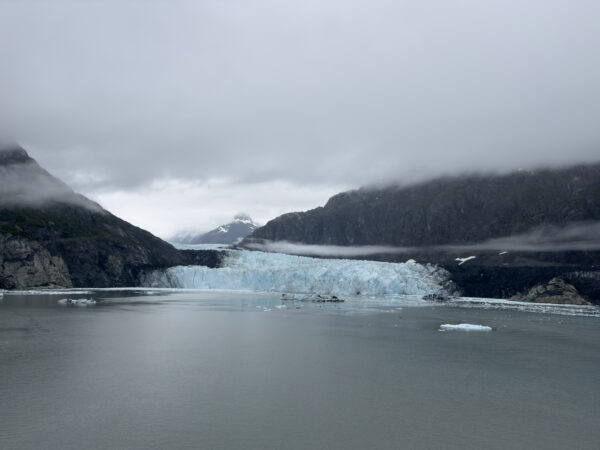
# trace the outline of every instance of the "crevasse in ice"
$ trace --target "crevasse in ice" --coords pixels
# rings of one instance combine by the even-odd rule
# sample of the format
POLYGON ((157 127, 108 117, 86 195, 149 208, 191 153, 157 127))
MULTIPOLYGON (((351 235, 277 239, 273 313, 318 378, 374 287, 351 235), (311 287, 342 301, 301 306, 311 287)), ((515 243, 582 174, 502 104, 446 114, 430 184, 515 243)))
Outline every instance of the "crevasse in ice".
POLYGON ((323 259, 255 251, 227 250, 223 268, 212 269, 202 266, 178 266, 148 274, 143 281, 144 286, 151 287, 240 290, 343 295, 421 295, 444 292, 443 284, 447 279, 447 272, 434 266, 411 263, 390 263, 341 259, 323 259))

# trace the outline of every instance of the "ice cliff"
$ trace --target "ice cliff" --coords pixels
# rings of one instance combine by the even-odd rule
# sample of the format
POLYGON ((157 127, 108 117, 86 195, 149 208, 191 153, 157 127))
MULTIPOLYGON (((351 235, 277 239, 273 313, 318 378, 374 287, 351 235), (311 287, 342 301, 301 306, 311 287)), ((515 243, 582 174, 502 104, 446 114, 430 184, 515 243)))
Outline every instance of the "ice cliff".
POLYGON ((210 268, 202 266, 178 266, 163 270, 154 271, 146 275, 142 281, 143 285, 150 287, 239 290, 342 295, 421 295, 444 292, 444 286, 447 281, 447 272, 434 266, 411 263, 392 263, 339 259, 323 259, 254 251, 228 250, 221 268, 210 268))

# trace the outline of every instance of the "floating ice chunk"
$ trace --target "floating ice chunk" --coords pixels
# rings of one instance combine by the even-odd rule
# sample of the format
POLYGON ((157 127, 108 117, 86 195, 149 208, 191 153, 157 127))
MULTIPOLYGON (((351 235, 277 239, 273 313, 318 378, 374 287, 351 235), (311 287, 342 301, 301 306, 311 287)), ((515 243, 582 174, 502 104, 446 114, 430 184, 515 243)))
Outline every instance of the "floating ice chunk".
POLYGON ((450 331, 454 330, 467 331, 492 331, 492 328, 488 326, 472 324, 463 323, 461 324, 444 324, 440 325, 440 331, 450 331))
POLYGON ((468 261, 476 258, 476 256, 468 256, 470 257, 460 258, 455 258, 455 261, 459 261, 459 264, 457 265, 461 265, 468 261))
POLYGON ((503 255, 509 253, 507 251, 503 251, 499 253, 499 255, 503 255))
POLYGON ((92 306, 96 304, 96 300, 90 299, 74 299, 64 298, 66 299, 61 299, 56 303, 62 306, 92 306))

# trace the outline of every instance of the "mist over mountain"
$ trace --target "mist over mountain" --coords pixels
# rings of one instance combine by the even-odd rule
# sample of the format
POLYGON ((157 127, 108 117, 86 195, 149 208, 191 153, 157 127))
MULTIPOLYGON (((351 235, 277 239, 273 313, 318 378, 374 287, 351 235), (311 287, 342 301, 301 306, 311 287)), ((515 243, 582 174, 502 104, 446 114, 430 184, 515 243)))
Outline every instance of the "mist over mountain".
POLYGON ((493 238, 501 238, 530 231, 541 226, 566 226, 575 222, 600 221, 600 164, 590 164, 559 170, 521 171, 505 175, 475 175, 438 179, 405 187, 364 188, 335 195, 325 205, 303 213, 289 213, 276 218, 254 232, 250 238, 310 244, 349 246, 364 245, 380 245, 414 247, 446 245, 478 244, 493 238))
POLYGON ((60 180, 54 177, 42 168, 20 147, 12 145, 0 151, 0 289, 19 289, 35 287, 100 287, 135 286, 139 284, 139 276, 145 270, 168 267, 179 264, 206 263, 203 257, 208 255, 208 260, 216 255, 180 251, 150 233, 116 217, 96 203, 76 193, 60 180))
POLYGON ((252 233, 252 232, 260 226, 252 220, 247 214, 240 213, 235 216, 233 221, 218 227, 205 233, 189 232, 180 232, 168 240, 176 243, 193 245, 198 244, 233 244, 238 242, 252 233))
POLYGON ((594 0, 453 2, 443 1, 352 1, 284 2, 260 0, 250 2, 138 1, 51 1, 0 1, 0 56, 0 127, 30 149, 44 166, 72 187, 125 218, 164 238, 192 225, 205 232, 215 225, 206 218, 219 217, 222 224, 238 211, 246 211, 262 223, 285 212, 305 210, 321 204, 335 193, 381 181, 417 182, 466 171, 508 171, 545 165, 553 167, 597 161, 600 142, 600 61, 598 57, 600 2, 594 0))
POLYGON ((60 180, 47 172, 16 143, 6 142, 5 144, 0 143, 0 198, 0 206, 38 207, 50 202, 74 205, 86 208, 100 213, 103 209, 96 203, 76 193, 68 186, 60 180))

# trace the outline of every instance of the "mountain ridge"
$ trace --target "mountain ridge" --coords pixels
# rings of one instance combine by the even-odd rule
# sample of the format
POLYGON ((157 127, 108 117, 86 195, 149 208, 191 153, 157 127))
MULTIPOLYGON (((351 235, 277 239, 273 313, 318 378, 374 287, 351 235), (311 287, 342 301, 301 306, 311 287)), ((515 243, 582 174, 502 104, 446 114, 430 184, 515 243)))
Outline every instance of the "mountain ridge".
POLYGON ((255 231, 249 238, 323 245, 380 245, 417 246, 476 243, 491 238, 497 238, 528 231, 537 226, 548 224, 560 225, 586 220, 600 220, 600 163, 572 167, 562 170, 542 170, 534 172, 518 172, 497 176, 474 175, 440 178, 409 186, 394 186, 383 188, 365 188, 340 193, 331 197, 324 206, 304 212, 293 212, 277 217, 255 231), (453 226, 445 226, 450 221, 453 226))
POLYGON ((142 271, 184 264, 219 264, 218 253, 181 251, 148 232, 113 215, 94 202, 75 192, 64 183, 44 170, 24 149, 11 147, 0 151, 0 289, 25 289, 37 287, 103 287, 138 286, 142 271))

